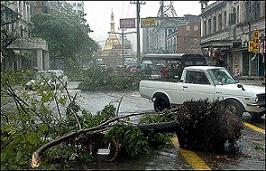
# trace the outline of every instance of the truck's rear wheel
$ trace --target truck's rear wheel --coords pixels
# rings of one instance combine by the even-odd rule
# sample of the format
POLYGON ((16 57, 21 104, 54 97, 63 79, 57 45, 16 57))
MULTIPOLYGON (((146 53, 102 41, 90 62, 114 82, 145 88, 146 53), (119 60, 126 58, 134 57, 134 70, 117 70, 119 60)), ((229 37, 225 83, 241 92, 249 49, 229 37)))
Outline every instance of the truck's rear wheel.
POLYGON ((159 112, 166 108, 170 108, 170 104, 168 99, 165 97, 156 97, 154 103, 154 110, 157 112, 159 112))
POLYGON ((242 104, 239 102, 238 101, 229 99, 230 100, 226 100, 225 105, 226 105, 226 109, 233 113, 235 115, 239 117, 240 118, 241 118, 244 111, 242 104))

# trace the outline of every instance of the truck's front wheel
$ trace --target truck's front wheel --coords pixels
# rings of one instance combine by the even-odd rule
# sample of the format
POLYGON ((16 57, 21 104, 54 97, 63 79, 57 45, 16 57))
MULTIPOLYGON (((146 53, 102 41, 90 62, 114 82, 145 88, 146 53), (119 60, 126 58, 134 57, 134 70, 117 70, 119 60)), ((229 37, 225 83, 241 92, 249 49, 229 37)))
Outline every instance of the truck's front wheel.
POLYGON ((242 118, 242 115, 244 111, 241 103, 235 100, 232 100, 230 99, 226 101, 226 109, 230 111, 234 114, 240 118, 242 118))
POLYGON ((156 97, 154 103, 154 108, 156 112, 159 112, 166 108, 170 108, 170 104, 168 99, 165 97, 156 97))

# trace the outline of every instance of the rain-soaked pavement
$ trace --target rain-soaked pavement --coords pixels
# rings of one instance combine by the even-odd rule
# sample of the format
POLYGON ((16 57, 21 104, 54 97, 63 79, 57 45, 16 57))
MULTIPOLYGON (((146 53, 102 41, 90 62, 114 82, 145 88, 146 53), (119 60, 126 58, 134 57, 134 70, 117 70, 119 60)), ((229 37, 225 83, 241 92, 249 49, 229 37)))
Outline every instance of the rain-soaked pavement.
MULTIPOLYGON (((252 129, 245 127, 241 139, 242 148, 240 154, 233 155, 213 154, 212 153, 196 152, 202 161, 208 165, 210 169, 217 170, 227 169, 242 170, 265 170, 265 133, 260 133, 252 129)), ((180 147, 170 146, 168 148, 155 151, 150 154, 142 156, 137 159, 124 160, 122 159, 118 161, 109 163, 94 163, 86 164, 86 163, 76 166, 75 169, 100 169, 123 170, 128 169, 155 170, 192 169, 197 169, 188 162, 190 159, 182 155, 180 147)), ((139 91, 123 92, 82 92, 76 89, 78 82, 71 82, 69 85, 69 92, 73 95, 78 92, 78 100, 82 107, 91 112, 94 113, 103 109, 107 104, 112 103, 116 107, 118 106, 119 100, 123 97, 121 104, 120 103, 119 115, 129 114, 131 113, 153 111, 153 104, 146 99, 142 98, 138 92, 139 91)), ((265 114, 261 120, 255 122, 250 120, 250 114, 245 113, 243 117, 244 121, 265 130, 265 114)), ((139 118, 134 118, 133 121, 136 120, 139 118)))

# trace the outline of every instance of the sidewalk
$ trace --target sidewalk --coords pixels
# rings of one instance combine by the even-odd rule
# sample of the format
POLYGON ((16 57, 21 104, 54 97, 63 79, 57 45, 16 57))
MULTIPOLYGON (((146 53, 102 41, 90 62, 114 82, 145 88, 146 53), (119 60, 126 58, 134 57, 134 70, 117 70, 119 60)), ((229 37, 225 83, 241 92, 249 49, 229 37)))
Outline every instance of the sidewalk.
POLYGON ((241 83, 249 85, 264 86, 265 86, 265 81, 263 79, 253 78, 242 79, 244 78, 240 79, 242 78, 239 79, 240 83, 241 83))
POLYGON ((265 77, 261 76, 241 76, 240 75, 239 80, 259 80, 263 81, 263 78, 265 77))
POLYGON ((265 80, 263 76, 241 76, 240 78, 239 76, 239 81, 244 84, 255 85, 261 86, 265 86, 265 80))

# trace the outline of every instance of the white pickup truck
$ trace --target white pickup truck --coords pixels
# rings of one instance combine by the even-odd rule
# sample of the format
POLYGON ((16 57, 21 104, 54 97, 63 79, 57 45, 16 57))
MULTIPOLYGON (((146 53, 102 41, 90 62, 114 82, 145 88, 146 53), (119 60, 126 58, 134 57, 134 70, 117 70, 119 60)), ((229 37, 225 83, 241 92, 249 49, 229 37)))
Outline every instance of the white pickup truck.
POLYGON ((155 111, 160 111, 173 105, 183 104, 183 102, 191 100, 208 99, 211 101, 218 99, 221 100, 225 100, 226 108, 230 110, 241 118, 244 111, 246 111, 250 113, 252 117, 257 118, 263 116, 265 112, 265 87, 254 86, 248 85, 243 85, 239 83, 233 77, 226 69, 222 67, 208 66, 189 66, 184 69, 181 76, 179 82, 178 80, 174 81, 146 80, 140 80, 139 91, 142 97, 146 98, 154 102, 154 107, 155 111))

